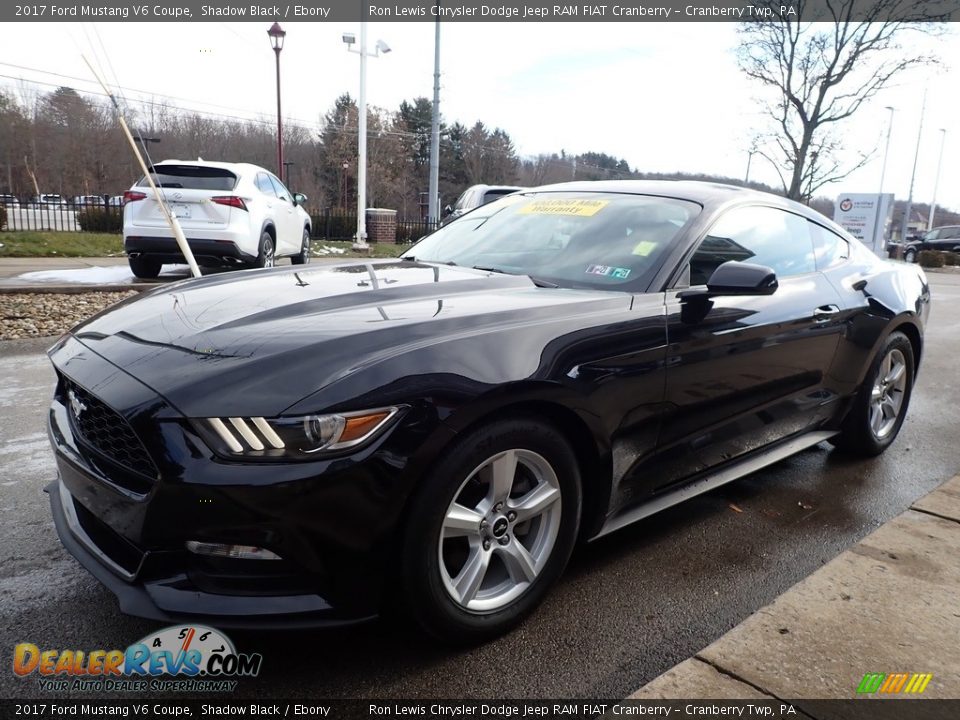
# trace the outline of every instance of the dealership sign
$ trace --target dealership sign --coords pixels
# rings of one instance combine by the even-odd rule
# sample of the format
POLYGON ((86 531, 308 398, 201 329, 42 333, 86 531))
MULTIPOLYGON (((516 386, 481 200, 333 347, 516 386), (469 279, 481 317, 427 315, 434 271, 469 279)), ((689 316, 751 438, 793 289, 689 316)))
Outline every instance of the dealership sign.
POLYGON ((834 220, 876 254, 882 257, 886 257, 885 244, 886 230, 891 220, 894 194, 842 194, 837 198, 834 214, 834 220))

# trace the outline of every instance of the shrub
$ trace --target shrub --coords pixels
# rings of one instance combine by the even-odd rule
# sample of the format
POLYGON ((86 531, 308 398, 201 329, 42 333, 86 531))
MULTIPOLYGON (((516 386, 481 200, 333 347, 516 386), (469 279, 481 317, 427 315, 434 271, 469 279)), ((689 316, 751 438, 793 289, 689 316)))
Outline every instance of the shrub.
POLYGON ((87 232, 114 233, 122 233, 122 210, 114 208, 101 209, 99 208, 92 209, 87 209, 77 213, 77 221, 81 230, 87 232))
POLYGON ((0 205, 0 231, 5 230, 7 223, 7 212, 6 207, 0 205))
POLYGON ((921 267, 930 268, 940 268, 944 267, 945 263, 944 253, 928 250, 922 250, 918 256, 918 262, 921 267))
POLYGON ((960 266, 960 252, 943 252, 945 265, 952 266, 960 266))

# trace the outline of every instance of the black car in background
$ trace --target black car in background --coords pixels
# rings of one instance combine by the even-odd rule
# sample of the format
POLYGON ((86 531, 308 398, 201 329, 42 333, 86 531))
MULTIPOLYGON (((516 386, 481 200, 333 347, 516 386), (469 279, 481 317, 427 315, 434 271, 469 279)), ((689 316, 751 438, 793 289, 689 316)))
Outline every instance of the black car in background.
POLYGON ((881 453, 894 441, 904 420, 922 351, 930 291, 921 268, 879 260, 832 222, 803 205, 744 189, 705 183, 627 181, 559 184, 504 197, 438 230, 397 259, 318 267, 283 267, 211 276, 160 287, 105 311, 66 334, 49 352, 58 380, 48 426, 61 477, 49 487, 57 532, 71 553, 118 596, 122 612, 167 622, 188 617, 222 627, 320 626, 358 622, 396 605, 407 607, 424 629, 445 640, 475 642, 506 631, 536 607, 563 571, 575 542, 594 539, 823 441, 864 457, 881 453))
POLYGON ((919 251, 926 250, 960 252, 960 225, 954 225, 934 228, 918 239, 909 241, 903 246, 903 259, 908 262, 916 262, 919 251))

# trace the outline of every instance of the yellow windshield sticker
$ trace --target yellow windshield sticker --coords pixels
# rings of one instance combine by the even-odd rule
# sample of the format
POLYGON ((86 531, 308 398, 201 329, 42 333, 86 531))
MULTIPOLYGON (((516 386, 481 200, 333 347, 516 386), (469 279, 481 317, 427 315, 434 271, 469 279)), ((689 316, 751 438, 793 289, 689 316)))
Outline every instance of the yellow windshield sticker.
POLYGON ((531 202, 519 210, 517 214, 532 214, 589 217, 593 216, 611 202, 606 200, 596 200, 546 199, 539 199, 531 202))
POLYGON ((636 245, 632 251, 633 255, 645 257, 650 255, 652 251, 657 247, 656 243, 651 241, 641 241, 636 245))

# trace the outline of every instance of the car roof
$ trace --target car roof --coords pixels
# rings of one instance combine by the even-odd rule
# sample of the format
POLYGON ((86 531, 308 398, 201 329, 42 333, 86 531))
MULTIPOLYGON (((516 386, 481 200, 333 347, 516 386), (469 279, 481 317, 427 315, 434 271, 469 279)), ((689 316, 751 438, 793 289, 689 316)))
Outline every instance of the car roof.
POLYGON ((273 173, 265 168, 249 163, 236 163, 215 161, 199 160, 188 160, 167 159, 153 163, 153 167, 165 165, 173 165, 216 168, 228 170, 240 174, 263 172, 273 173))
POLYGON ((577 181, 547 185, 528 189, 534 192, 557 192, 561 191, 639 194, 667 197, 697 202, 707 208, 715 209, 723 205, 755 202, 788 210, 815 220, 821 223, 825 222, 834 223, 817 211, 805 205, 774 194, 722 183, 686 180, 612 180, 608 181, 577 181))

